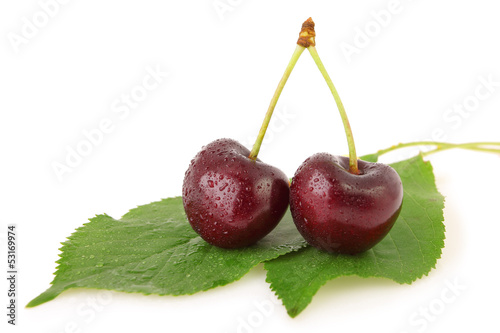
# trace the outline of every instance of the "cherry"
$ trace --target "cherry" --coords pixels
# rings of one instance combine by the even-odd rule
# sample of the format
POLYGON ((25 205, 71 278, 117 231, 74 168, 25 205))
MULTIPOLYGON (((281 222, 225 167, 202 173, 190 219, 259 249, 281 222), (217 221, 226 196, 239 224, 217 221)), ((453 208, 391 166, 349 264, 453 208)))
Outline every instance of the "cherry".
POLYGON ((270 103, 265 118, 251 152, 237 141, 229 139, 219 139, 207 145, 195 156, 185 174, 183 185, 183 204, 189 222, 193 228, 204 240, 213 245, 224 248, 238 248, 254 244, 275 228, 287 210, 289 203, 289 181, 285 174, 277 168, 261 162, 257 157, 272 114, 282 90, 292 70, 303 51, 303 47, 297 46, 270 103))
POLYGON ((349 158, 322 153, 314 155, 306 160, 297 170, 291 184, 290 207, 293 219, 299 231, 309 244, 322 250, 336 253, 355 254, 368 250, 385 237, 395 222, 401 209, 403 194, 402 184, 398 173, 388 165, 358 161, 351 128, 341 100, 316 51, 315 42, 314 23, 310 18, 304 35, 308 38, 307 48, 327 83, 337 104, 343 123, 349 148, 349 158))
POLYGON ((355 254, 368 250, 385 237, 392 227, 397 218, 401 208, 403 194, 403 190, 400 178, 396 171, 389 166, 381 163, 371 163, 358 160, 359 174, 353 174, 348 171, 349 161, 347 157, 333 155, 325 153, 319 153, 308 158, 298 169, 291 184, 290 207, 294 221, 299 231, 309 244, 324 251, 338 253, 355 254))
POLYGON ((239 248, 253 244, 262 238, 275 228, 287 210, 289 201, 289 181, 285 174, 277 168, 249 158, 250 151, 235 140, 227 139, 219 139, 205 146, 192 161, 186 173, 183 186, 183 204, 189 221, 194 230, 208 243, 224 248, 239 248))

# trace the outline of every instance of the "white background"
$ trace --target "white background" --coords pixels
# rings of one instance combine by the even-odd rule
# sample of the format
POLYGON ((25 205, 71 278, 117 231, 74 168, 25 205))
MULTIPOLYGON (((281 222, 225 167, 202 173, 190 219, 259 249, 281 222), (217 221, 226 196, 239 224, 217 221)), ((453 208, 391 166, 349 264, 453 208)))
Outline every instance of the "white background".
MULTIPOLYGON (((51 17, 43 12, 42 5, 54 0, 5 2, 0 5, 0 149, 1 265, 6 272, 6 225, 17 223, 19 268, 18 327, 6 325, 6 280, 0 284, 2 327, 8 326, 9 332, 199 331, 204 332, 304 332, 305 328, 320 332, 404 332, 485 331, 498 325, 498 259, 500 160, 498 155, 460 151, 446 152, 428 157, 435 169, 437 185, 445 197, 446 246, 435 270, 414 284, 401 286, 389 280, 348 277, 330 281, 319 292, 304 312, 292 320, 281 305, 268 305, 277 300, 267 285, 262 264, 233 284, 191 296, 163 297, 89 290, 69 290, 51 302, 29 310, 23 306, 50 286, 61 241, 95 214, 106 213, 117 218, 138 205, 181 194, 182 178, 191 158, 204 145, 217 138, 232 137, 251 147, 275 88, 293 52, 301 23, 311 15, 316 22, 317 48, 343 100, 348 113, 360 156, 400 142, 430 139, 439 134, 448 142, 500 141, 500 58, 498 9, 493 1, 400 1, 391 17, 373 15, 393 7, 390 1, 247 1, 243 0, 167 1, 71 1, 51 7, 51 17), (96 129, 104 118, 112 121, 113 129, 74 167, 59 179, 53 168, 54 162, 65 163, 68 152, 86 140, 83 132, 96 129), (148 68, 168 72, 168 76, 127 114, 115 111, 123 95, 139 90, 148 68), (340 46, 357 47, 357 53, 347 57, 340 46), (488 90, 480 78, 496 82, 488 90), (464 113, 453 111, 454 104, 463 107, 464 113), (448 285, 455 283, 461 287, 453 292, 448 285), (369 36, 364 38, 359 31, 369 29, 369 36), (430 318, 419 314, 429 308, 430 318), (35 31, 25 26, 36 22, 35 31)), ((307 156, 322 151, 345 155, 347 148, 337 108, 307 50, 299 61, 279 101, 260 159, 281 169, 290 177, 307 156)), ((386 163, 409 156, 408 152, 401 151, 383 158, 386 163)))

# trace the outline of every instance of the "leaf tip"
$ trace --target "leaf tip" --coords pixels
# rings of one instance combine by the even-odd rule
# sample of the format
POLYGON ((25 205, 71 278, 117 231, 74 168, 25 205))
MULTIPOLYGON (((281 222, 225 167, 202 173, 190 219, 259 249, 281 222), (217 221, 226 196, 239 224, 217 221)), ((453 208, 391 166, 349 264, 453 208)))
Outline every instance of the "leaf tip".
POLYGON ((54 287, 54 285, 51 286, 51 287, 30 301, 25 307, 28 308, 32 308, 52 300, 58 296, 61 292, 65 290, 65 288, 62 289, 58 287, 54 287))
POLYGON ((298 308, 294 307, 295 308, 292 308, 288 310, 287 311, 288 315, 292 318, 294 318, 301 312, 298 308))

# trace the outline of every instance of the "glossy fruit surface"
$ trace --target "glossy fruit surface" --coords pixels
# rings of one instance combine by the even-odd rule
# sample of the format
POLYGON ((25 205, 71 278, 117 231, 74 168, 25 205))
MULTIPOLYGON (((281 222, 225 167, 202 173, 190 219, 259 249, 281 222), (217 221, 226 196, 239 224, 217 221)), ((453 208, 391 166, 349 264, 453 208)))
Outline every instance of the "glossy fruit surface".
POLYGON ((213 245, 224 248, 238 248, 254 244, 275 228, 287 210, 289 202, 289 181, 285 174, 277 168, 249 158, 250 151, 235 140, 229 139, 219 139, 207 145, 195 156, 185 174, 182 193, 185 212, 192 227, 204 240, 213 245))
POLYGON ((360 174, 356 175, 349 172, 349 158, 341 156, 335 156, 325 153, 320 153, 312 156, 303 163, 296 172, 291 184, 290 207, 294 221, 299 231, 308 243, 322 250, 333 253, 356 254, 370 249, 387 235, 397 218, 401 209, 403 196, 403 187, 399 176, 395 170, 389 166, 381 163, 372 163, 359 160, 358 165, 360 174))

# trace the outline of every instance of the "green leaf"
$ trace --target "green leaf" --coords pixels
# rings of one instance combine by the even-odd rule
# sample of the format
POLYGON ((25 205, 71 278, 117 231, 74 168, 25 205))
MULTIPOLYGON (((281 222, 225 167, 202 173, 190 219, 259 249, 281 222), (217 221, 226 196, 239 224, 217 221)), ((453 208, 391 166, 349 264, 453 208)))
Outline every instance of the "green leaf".
POLYGON ((376 154, 370 154, 362 156, 359 158, 361 159, 368 162, 377 162, 379 157, 378 154, 374 153, 376 154))
POLYGON ((372 249, 356 256, 327 254, 309 246, 299 251, 285 255, 264 264, 267 274, 267 281, 285 306, 289 315, 295 317, 306 308, 319 288, 329 280, 342 276, 355 275, 362 277, 384 277, 400 283, 410 283, 428 273, 434 267, 441 254, 441 250, 444 246, 445 230, 443 223, 444 198, 436 188, 431 163, 423 161, 420 155, 411 159, 396 163, 391 165, 399 174, 403 182, 404 192, 403 207, 398 219, 388 235, 372 249))
POLYGON ((276 229, 254 246, 236 250, 225 250, 210 245, 201 239, 191 228, 185 216, 181 197, 162 200, 133 209, 118 221, 107 215, 99 215, 95 217, 69 237, 62 247, 56 275, 50 288, 31 301, 26 307, 33 307, 53 299, 65 290, 72 288, 95 288, 147 294, 172 295, 191 294, 230 283, 240 278, 259 263, 302 248, 306 243, 297 231, 289 211, 276 229))

